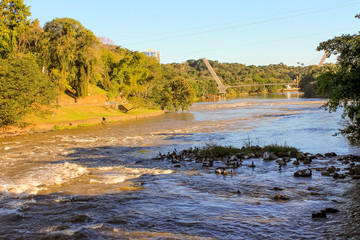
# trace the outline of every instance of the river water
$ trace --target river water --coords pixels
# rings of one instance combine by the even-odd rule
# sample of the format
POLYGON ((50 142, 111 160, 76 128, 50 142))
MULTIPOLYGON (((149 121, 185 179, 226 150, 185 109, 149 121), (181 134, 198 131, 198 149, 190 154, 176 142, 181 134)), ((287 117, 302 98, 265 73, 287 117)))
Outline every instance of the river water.
MULTIPOLYGON (((242 166, 235 170, 236 174, 226 176, 214 174, 214 167, 202 167, 201 163, 186 161, 177 166, 166 160, 154 160, 157 154, 213 143, 240 147, 247 144, 260 145, 276 144, 294 146, 303 152, 320 153, 335 152, 340 155, 351 154, 360 155, 360 149, 350 145, 343 136, 333 136, 340 127, 340 113, 329 113, 320 108, 323 102, 319 99, 304 99, 295 94, 277 94, 194 104, 190 112, 170 113, 156 117, 128 122, 111 123, 90 127, 6 138, 0 139, 0 239, 360 239, 360 182, 349 177, 338 179, 323 176, 314 170, 312 178, 294 178, 294 172, 306 166, 289 164, 280 170, 276 164, 260 159, 244 160, 242 166), (312 218, 312 213, 328 207, 339 209, 338 213, 330 214, 324 219, 312 218), (290 201, 275 201, 274 197, 278 192, 273 187, 283 188, 280 193, 290 197, 290 201), (252 160, 256 164, 255 168, 248 167, 252 160)), ((336 158, 312 160, 311 167, 336 166, 343 170, 345 166, 336 158)))

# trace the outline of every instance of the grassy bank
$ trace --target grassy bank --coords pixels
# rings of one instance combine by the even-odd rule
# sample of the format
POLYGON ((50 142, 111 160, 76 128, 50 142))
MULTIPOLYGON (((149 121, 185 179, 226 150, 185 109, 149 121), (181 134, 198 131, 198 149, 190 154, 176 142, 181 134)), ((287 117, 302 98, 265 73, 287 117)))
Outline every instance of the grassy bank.
POLYGON ((160 110, 153 110, 141 108, 134 109, 126 113, 121 112, 121 111, 110 108, 106 108, 102 106, 65 106, 53 110, 53 114, 50 114, 42 117, 33 115, 28 117, 26 121, 33 125, 34 124, 42 124, 55 123, 77 121, 91 119, 95 119, 97 118, 102 120, 103 117, 108 118, 114 117, 125 116, 123 117, 134 115, 154 113, 160 110))
POLYGON ((0 137, 4 137, 24 134, 33 133, 75 128, 94 125, 96 124, 120 121, 128 121, 156 116, 164 114, 165 112, 161 110, 153 109, 137 108, 125 113, 118 110, 102 106, 82 105, 71 105, 69 106, 63 106, 52 110, 54 113, 43 116, 39 116, 33 115, 27 116, 26 120, 29 124, 28 126, 23 128, 17 127, 11 127, 3 129, 0 129, 0 137), (104 117, 106 121, 102 121, 104 117))

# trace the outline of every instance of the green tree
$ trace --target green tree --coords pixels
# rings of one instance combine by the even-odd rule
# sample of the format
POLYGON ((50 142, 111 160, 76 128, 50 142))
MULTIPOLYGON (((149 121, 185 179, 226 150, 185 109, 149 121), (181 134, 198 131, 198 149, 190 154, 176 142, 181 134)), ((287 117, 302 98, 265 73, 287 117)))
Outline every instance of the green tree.
POLYGON ((27 19, 30 15, 29 7, 24 4, 22 0, 1 0, 0 5, 0 56, 3 58, 7 57, 9 54, 16 53, 17 49, 19 36, 29 28, 30 21, 27 19))
POLYGON ((71 18, 58 18, 45 24, 44 29, 48 43, 49 59, 47 60, 49 69, 53 78, 55 78, 58 83, 60 90, 71 89, 75 92, 76 97, 82 97, 87 95, 88 91, 88 86, 92 77, 96 75, 94 66, 101 56, 96 52, 99 51, 99 42, 92 32, 81 25, 81 23, 71 18))
POLYGON ((20 125, 24 124, 23 117, 29 113, 38 113, 44 111, 48 105, 50 105, 56 98, 54 89, 51 83, 41 71, 35 60, 32 58, 26 56, 22 58, 0 59, 0 128, 9 125, 20 125))
POLYGON ((180 76, 178 76, 169 81, 164 87, 163 91, 161 93, 161 97, 159 105, 160 105, 162 109, 168 109, 177 111, 180 110, 188 110, 192 103, 194 95, 194 92, 192 87, 190 83, 184 78, 180 76))
MULTIPOLYGON (((352 35, 343 35, 339 37, 335 37, 327 41, 320 43, 317 50, 323 50, 328 51, 332 54, 337 54, 338 56, 337 60, 339 65, 338 69, 323 74, 318 78, 319 92, 329 97, 329 100, 326 105, 330 111, 336 111, 338 107, 344 108, 343 118, 347 119, 345 128, 340 131, 349 138, 352 143, 360 144, 360 34, 356 34, 352 35)), ((356 17, 360 18, 358 14, 356 17)))

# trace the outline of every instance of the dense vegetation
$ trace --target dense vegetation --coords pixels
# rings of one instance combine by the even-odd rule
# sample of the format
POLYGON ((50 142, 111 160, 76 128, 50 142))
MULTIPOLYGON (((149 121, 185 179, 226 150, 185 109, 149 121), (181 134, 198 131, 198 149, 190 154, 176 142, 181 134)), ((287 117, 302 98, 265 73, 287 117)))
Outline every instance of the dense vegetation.
MULTIPOLYGON (((237 63, 220 63, 217 61, 213 61, 209 60, 210 63, 219 77, 225 85, 233 86, 253 84, 278 83, 292 83, 301 69, 300 67, 293 67, 287 66, 281 63, 276 65, 262 66, 248 66, 237 63)), ((182 64, 177 63, 169 64, 169 67, 173 68, 179 74, 183 77, 190 80, 196 92, 198 98, 206 94, 217 94, 217 89, 216 84, 202 59, 198 60, 189 60, 182 64)), ((235 88, 230 88, 227 93, 230 95, 235 95, 245 93, 274 92, 278 91, 284 88, 284 86, 272 85, 274 86, 258 86, 235 88)))
POLYGON ((143 54, 118 47, 112 44, 104 38, 98 38, 78 21, 68 18, 58 18, 46 23, 42 28, 37 20, 31 21, 29 7, 24 4, 22 0, 0 0, 0 7, 0 108, 0 126, 15 125, 23 125, 23 117, 29 113, 38 113, 56 104, 56 100, 61 94, 66 94, 76 99, 88 96, 90 86, 96 86, 106 91, 108 99, 114 101, 121 99, 125 99, 147 107, 159 107, 177 110, 187 109, 193 98, 193 90, 187 79, 169 73, 165 67, 161 66, 157 60, 147 57, 143 54))
MULTIPOLYGON (((176 110, 187 110, 192 103, 195 97, 203 97, 209 94, 217 95, 218 90, 216 84, 202 60, 189 60, 183 63, 161 64, 155 59, 147 57, 143 54, 116 46, 112 41, 103 37, 97 37, 79 22, 70 18, 57 18, 48 22, 42 27, 37 20, 30 20, 31 13, 28 6, 24 5, 23 0, 0 0, 0 74, 0 127, 11 125, 23 125, 23 117, 30 113, 41 113, 56 105, 56 101, 59 96, 66 94, 76 99, 88 96, 90 89, 97 87, 106 93, 109 101, 128 101, 140 106, 176 110)), ((248 66, 237 63, 222 63, 208 60, 225 85, 233 86, 246 84, 277 83, 288 83, 300 76, 300 88, 309 96, 319 95, 323 96, 332 85, 324 85, 321 79, 330 76, 333 85, 350 74, 354 77, 358 67, 354 62, 349 63, 345 61, 349 55, 349 51, 345 50, 341 56, 342 62, 340 70, 334 65, 326 65, 321 68, 314 66, 287 66, 281 63, 267 66, 248 66), (330 70, 330 75, 321 75, 330 70), (315 91, 320 84, 320 91, 315 91)), ((330 102, 329 107, 335 110, 340 99, 345 100, 346 111, 353 126, 359 123, 356 87, 350 98, 334 93, 338 100, 330 102)), ((231 88, 227 90, 228 95, 232 95, 265 92, 273 92, 281 90, 284 86, 252 86, 254 87, 231 88)), ((321 45, 320 49, 335 50, 342 53, 336 46, 336 40, 321 45)), ((357 42, 358 36, 343 36, 343 42, 357 42)))
MULTIPOLYGON (((345 128, 340 131, 349 138, 354 144, 360 144, 360 34, 355 34, 353 35, 343 35, 339 37, 335 37, 327 41, 320 43, 318 50, 322 50, 329 51, 330 54, 338 54, 338 67, 334 68, 318 77, 318 91, 328 97, 330 98, 326 105, 330 111, 336 111, 339 106, 344 109, 343 119, 346 119, 345 128)), ((355 17, 360 19, 360 14, 355 17)))

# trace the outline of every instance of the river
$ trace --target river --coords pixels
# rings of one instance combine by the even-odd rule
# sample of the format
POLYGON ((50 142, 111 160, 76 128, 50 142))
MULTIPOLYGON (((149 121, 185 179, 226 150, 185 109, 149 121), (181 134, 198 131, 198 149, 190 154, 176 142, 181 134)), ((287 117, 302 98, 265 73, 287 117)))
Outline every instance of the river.
MULTIPOLYGON (((340 127, 341 112, 329 113, 320 108, 324 100, 318 99, 304 99, 295 94, 275 94, 194 104, 189 112, 169 113, 161 116, 129 122, 110 123, 75 129, 11 137, 0 139, 0 239, 360 239, 360 181, 347 177, 339 180, 323 176, 315 170, 311 178, 294 178, 294 172, 305 167, 289 164, 280 170, 275 163, 253 158, 256 168, 249 168, 250 160, 244 160, 244 165, 236 169, 234 175, 225 176, 214 174, 214 167, 203 167, 198 163, 186 161, 177 166, 166 160, 154 160, 159 152, 164 153, 212 143, 240 147, 247 144, 260 145, 276 144, 294 146, 303 152, 320 153, 335 152, 339 155, 360 155, 360 149, 350 145, 342 135, 333 136, 340 127), (339 209, 338 213, 328 214, 327 218, 312 218, 312 213, 329 207, 339 209), (276 192, 273 187, 284 189, 280 192, 290 197, 290 201, 274 201, 276 192)), ((344 171, 345 166, 336 158, 312 160, 311 167, 335 166, 344 171)))

